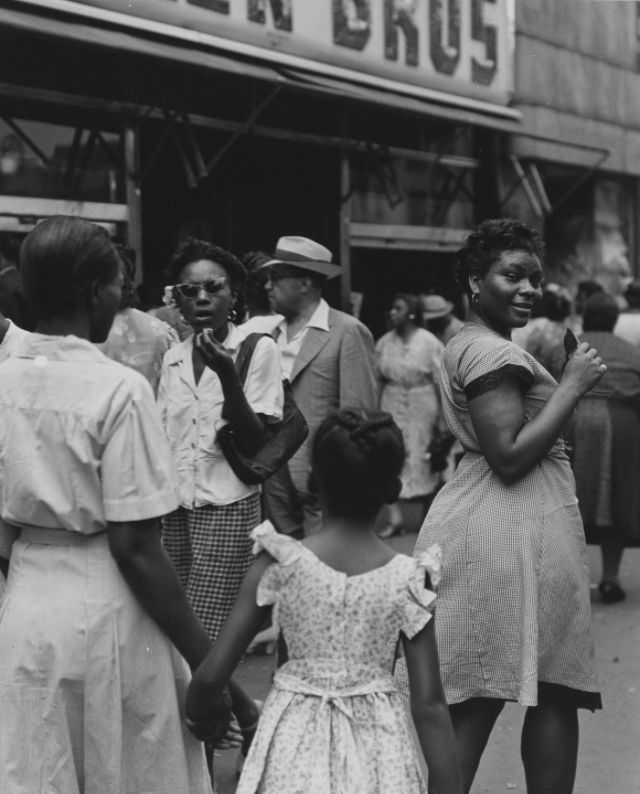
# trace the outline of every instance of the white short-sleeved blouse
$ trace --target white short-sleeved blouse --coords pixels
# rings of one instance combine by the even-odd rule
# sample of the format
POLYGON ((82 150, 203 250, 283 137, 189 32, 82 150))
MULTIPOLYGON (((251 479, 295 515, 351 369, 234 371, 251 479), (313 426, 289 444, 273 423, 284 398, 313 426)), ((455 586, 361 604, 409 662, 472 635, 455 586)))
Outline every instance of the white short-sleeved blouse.
MULTIPOLYGON (((221 383, 216 373, 206 367, 198 383, 194 379, 192 359, 193 335, 165 353, 158 393, 158 401, 163 425, 170 443, 178 478, 180 505, 189 509, 209 504, 220 505, 232 504, 258 491, 260 486, 249 486, 239 480, 227 462, 216 440, 218 430, 227 422, 222 417, 224 398, 221 383)), ((257 344, 251 359, 244 388, 245 397, 254 412, 279 420, 282 416, 284 396, 283 392, 280 354, 274 340, 265 335, 257 344)), ((235 357, 246 334, 243 330, 230 324, 230 330, 223 344, 235 357)))
POLYGON ((136 521, 163 515, 177 507, 175 477, 150 385, 140 374, 107 358, 87 341, 72 336, 62 337, 31 334, 19 351, 0 365, 0 511, 3 520, 12 524, 63 529, 86 534, 102 531, 108 522, 136 521))

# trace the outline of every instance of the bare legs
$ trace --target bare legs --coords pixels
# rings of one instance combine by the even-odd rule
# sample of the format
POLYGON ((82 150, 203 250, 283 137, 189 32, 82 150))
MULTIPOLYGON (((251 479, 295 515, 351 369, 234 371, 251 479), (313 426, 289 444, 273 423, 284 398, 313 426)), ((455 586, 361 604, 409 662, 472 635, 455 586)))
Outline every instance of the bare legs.
MULTIPOLYGON (((578 727, 577 710, 571 706, 546 704, 527 709, 522 732, 521 751, 524 767, 528 794, 572 794, 575 779, 578 745, 578 727)), ((469 792, 483 753, 494 725, 504 706, 501 700, 485 698, 475 698, 450 707, 451 714, 459 750, 464 794, 469 792)))
POLYGON ((497 718, 504 707, 504 701, 486 698, 473 698, 461 703, 450 706, 450 711, 459 752, 463 790, 464 794, 469 792, 478 767, 481 757, 497 718))
POLYGON ((527 785, 527 793, 532 794, 572 794, 576 771, 579 735, 577 709, 571 706, 544 704, 546 705, 527 709, 522 735, 521 750, 527 785))

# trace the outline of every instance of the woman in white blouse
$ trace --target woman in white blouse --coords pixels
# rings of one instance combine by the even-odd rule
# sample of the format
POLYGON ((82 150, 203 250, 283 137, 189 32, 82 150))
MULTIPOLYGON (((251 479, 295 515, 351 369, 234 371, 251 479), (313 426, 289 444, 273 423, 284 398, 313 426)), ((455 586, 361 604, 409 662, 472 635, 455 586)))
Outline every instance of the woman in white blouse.
MULTIPOLYGON (((217 441, 217 431, 228 422, 232 427, 238 448, 249 456, 260 447, 268 423, 282 419, 283 397, 280 357, 276 344, 268 335, 259 340, 252 357, 244 385, 239 382, 234 362, 245 333, 232 322, 237 317, 244 317, 243 291, 247 273, 237 257, 213 244, 190 238, 175 252, 169 267, 170 295, 195 333, 165 353, 159 386, 158 401, 178 476, 180 507, 165 518, 163 540, 195 611, 204 624, 211 639, 215 639, 232 608, 251 559, 252 543, 248 534, 261 521, 260 486, 244 484, 232 471, 217 441)), ((238 688, 232 685, 233 708, 243 732, 245 751, 255 729, 258 714, 254 702, 238 688)))
POLYGON ((205 656, 211 642, 190 607, 161 543, 159 517, 177 506, 170 456, 149 384, 138 372, 107 359, 92 343, 104 342, 121 298, 120 261, 104 229, 76 218, 58 217, 43 221, 25 239, 21 256, 25 285, 39 316, 37 328, 0 367, 0 568, 11 562, 0 614, 0 789, 5 794, 21 792, 135 792, 211 794, 202 745, 187 732, 180 712, 190 673, 205 656))

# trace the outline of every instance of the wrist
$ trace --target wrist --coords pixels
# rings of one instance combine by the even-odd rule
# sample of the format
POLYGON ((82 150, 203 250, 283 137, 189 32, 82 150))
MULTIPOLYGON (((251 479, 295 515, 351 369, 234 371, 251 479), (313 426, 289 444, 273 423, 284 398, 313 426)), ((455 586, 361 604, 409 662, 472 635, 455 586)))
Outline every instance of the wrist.
POLYGON ((568 379, 564 379, 559 382, 558 391, 560 393, 568 399, 575 403, 579 401, 583 394, 577 384, 568 379))

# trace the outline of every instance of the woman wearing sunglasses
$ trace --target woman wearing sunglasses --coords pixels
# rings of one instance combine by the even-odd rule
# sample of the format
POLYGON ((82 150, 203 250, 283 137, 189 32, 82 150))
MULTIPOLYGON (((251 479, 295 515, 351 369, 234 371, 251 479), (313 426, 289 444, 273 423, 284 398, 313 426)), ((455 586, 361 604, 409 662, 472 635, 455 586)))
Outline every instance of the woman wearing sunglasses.
MULTIPOLYGON (((228 421, 232 426, 239 451, 250 456, 260 447, 266 424, 282 419, 283 397, 279 351, 274 341, 265 335, 255 348, 244 385, 239 382, 234 361, 245 334, 233 325, 236 317, 244 318, 243 293, 246 277, 244 266, 230 253, 203 240, 187 239, 176 251, 170 263, 168 294, 194 333, 165 354, 158 392, 159 407, 177 468, 180 507, 164 519, 164 542, 194 609, 213 641, 231 610, 250 562, 252 544, 248 534, 261 520, 259 486, 249 486, 237 479, 216 440, 218 429, 228 421)), ((254 702, 235 686, 232 691, 234 711, 242 728, 246 750, 259 716, 254 702)))

